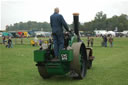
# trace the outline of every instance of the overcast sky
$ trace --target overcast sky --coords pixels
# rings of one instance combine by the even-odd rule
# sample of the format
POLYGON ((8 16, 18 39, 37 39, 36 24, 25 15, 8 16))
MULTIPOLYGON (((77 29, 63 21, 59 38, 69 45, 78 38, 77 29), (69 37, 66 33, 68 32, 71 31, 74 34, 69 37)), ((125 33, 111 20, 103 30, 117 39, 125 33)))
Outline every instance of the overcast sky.
POLYGON ((3 29, 5 29, 5 26, 8 25, 20 22, 26 22, 30 20, 33 21, 42 22, 46 21, 49 22, 50 20, 50 15, 52 14, 55 7, 59 7, 60 9, 60 14, 62 14, 63 15, 65 19, 68 24, 71 24, 73 20, 72 17, 72 13, 77 12, 81 13, 80 14, 80 20, 79 20, 81 23, 93 20, 97 12, 102 11, 106 14, 107 14, 108 19, 114 15, 119 15, 123 13, 124 14, 128 14, 128 0, 1 0, 0 3, 0 16, 1 14, 0 20, 1 18, 0 24, 0 30, 3 29))

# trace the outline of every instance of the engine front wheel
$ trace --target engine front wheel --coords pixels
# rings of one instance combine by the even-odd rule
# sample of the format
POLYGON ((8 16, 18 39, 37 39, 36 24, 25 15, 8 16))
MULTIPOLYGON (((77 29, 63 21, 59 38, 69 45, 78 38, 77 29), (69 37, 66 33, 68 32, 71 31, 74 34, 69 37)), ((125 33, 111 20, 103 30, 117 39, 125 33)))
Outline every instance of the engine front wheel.
POLYGON ((88 60, 88 64, 87 65, 88 69, 91 69, 92 65, 92 60, 88 60))

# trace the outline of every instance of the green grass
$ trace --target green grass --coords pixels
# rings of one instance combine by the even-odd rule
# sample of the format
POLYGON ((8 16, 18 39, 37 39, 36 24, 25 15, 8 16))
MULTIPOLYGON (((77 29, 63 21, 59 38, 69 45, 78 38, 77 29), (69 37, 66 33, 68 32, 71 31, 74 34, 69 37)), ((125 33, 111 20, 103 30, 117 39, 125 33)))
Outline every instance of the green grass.
MULTIPOLYGON (((128 85, 128 38, 115 38, 114 41, 114 46, 113 48, 107 47, 108 48, 102 47, 101 46, 101 38, 95 38, 94 43, 93 51, 95 58, 95 59, 93 63, 92 69, 88 70, 86 77, 82 80, 74 80, 64 75, 65 76, 54 77, 45 80, 40 77, 37 69, 33 60, 33 51, 36 49, 38 49, 38 47, 33 47, 29 45, 25 44, 26 45, 14 45, 14 47, 12 48, 5 48, 5 46, 1 45, 0 46, 0 85, 128 85)), ((86 45, 87 42, 87 40, 86 38, 82 38, 86 45)), ((29 43, 26 39, 25 42, 29 43)))

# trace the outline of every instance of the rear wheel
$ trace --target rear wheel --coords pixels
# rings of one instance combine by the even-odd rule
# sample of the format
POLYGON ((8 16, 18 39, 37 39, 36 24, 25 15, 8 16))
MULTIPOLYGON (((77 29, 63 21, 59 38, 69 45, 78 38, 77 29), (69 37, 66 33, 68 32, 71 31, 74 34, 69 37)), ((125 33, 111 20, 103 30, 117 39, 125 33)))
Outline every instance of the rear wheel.
POLYGON ((41 77, 44 79, 50 78, 50 76, 47 72, 46 67, 45 69, 45 65, 38 65, 40 66, 36 66, 38 67, 38 71, 41 77))

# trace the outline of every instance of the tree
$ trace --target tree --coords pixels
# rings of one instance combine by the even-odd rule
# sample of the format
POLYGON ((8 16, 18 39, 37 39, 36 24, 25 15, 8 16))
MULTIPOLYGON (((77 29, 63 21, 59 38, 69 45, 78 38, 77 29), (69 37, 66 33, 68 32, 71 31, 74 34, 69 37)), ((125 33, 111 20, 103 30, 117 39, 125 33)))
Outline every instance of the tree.
POLYGON ((95 20, 102 21, 102 20, 106 20, 107 16, 106 18, 106 14, 102 14, 104 13, 101 11, 97 13, 96 12, 95 20))
POLYGON ((106 15, 106 13, 105 15, 102 11, 97 13, 96 12, 95 20, 94 18, 93 25, 95 26, 92 26, 100 30, 102 29, 106 29, 106 17, 107 19, 106 15))

